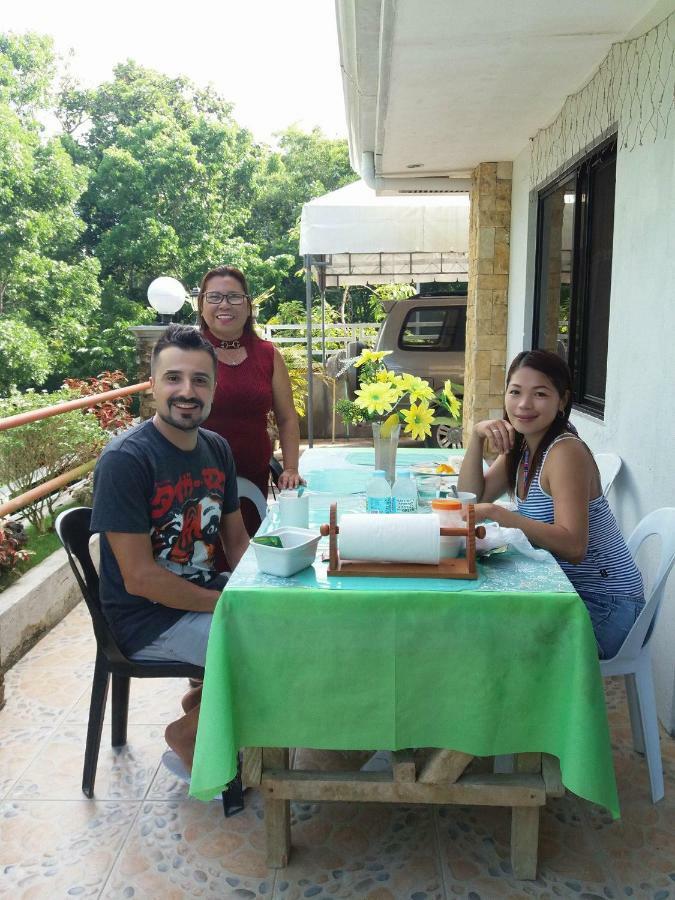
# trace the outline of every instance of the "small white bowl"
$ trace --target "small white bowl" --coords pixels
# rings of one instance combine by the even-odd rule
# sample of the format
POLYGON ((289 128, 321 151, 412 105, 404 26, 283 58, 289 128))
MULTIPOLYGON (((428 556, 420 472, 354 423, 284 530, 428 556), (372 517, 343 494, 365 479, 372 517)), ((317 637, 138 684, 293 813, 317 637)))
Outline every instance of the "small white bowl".
POLYGON ((316 549, 321 536, 314 530, 288 526, 266 532, 265 536, 277 535, 282 541, 282 548, 251 542, 255 553, 258 569, 262 572, 281 577, 288 577, 312 565, 316 556, 316 549))

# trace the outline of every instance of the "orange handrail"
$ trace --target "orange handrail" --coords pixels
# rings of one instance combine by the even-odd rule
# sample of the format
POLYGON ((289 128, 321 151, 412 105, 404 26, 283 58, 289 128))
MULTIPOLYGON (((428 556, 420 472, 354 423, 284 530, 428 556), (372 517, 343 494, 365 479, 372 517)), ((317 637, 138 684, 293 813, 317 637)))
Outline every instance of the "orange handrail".
POLYGON ((0 518, 24 508, 44 496, 51 493, 68 484, 81 479, 93 469, 97 460, 93 459, 38 486, 0 505, 0 518))
POLYGON ((47 407, 21 413, 0 419, 0 431, 6 430, 73 410, 95 406, 104 401, 112 400, 150 389, 150 380, 114 390, 88 396, 47 407))
MULTIPOLYGON (((0 431, 6 430, 43 419, 76 410, 95 406, 100 403, 148 390, 151 386, 150 380, 103 393, 90 395, 55 405, 13 415, 0 420, 0 431)), ((46 482, 12 499, 0 504, 0 518, 24 508, 39 499, 68 484, 80 479, 94 468, 97 460, 93 459, 46 482)))

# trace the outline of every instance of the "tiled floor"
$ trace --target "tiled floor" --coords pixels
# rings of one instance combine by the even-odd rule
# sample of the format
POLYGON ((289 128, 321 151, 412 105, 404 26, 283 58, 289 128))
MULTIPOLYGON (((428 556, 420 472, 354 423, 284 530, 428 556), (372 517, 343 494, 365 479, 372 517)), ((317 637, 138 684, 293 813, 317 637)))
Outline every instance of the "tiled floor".
MULTIPOLYGON (((98 768, 95 801, 87 801, 79 792, 93 653, 93 636, 86 611, 80 605, 6 676, 7 705, 0 713, 0 896, 19 898, 101 897, 176 900, 186 897, 249 898, 366 898, 370 900, 517 897, 644 898, 675 899, 675 740, 662 735, 667 798, 655 807, 650 802, 645 761, 633 752, 621 681, 608 683, 608 700, 623 819, 613 824, 605 812, 571 796, 551 803, 542 815, 539 876, 537 882, 519 882, 512 877, 509 860, 509 817, 507 811, 457 807, 432 808, 357 804, 296 804, 293 808, 293 856, 286 871, 268 871, 265 864, 262 804, 258 793, 248 792, 246 812, 225 821, 220 803, 203 804, 187 798, 185 788, 160 766, 164 725, 177 715, 184 684, 173 681, 136 681, 132 685, 128 747, 116 752, 109 747, 106 728, 98 768)), ((334 767, 355 766, 354 755, 299 752, 296 757, 334 767)))

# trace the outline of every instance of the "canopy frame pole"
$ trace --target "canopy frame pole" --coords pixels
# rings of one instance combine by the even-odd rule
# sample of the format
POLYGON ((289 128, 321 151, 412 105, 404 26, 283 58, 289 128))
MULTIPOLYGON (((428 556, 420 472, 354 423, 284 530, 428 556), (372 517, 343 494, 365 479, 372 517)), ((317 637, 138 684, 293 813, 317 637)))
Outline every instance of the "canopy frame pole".
POLYGON ((313 448, 313 417, 314 407, 313 374, 312 331, 312 290, 311 255, 307 254, 304 257, 306 289, 306 318, 307 340, 307 429, 308 448, 313 448))

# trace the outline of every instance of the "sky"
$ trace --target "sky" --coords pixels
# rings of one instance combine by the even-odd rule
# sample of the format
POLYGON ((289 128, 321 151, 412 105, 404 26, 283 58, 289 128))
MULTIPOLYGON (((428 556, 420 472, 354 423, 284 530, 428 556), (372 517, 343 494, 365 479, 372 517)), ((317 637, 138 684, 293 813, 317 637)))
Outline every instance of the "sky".
POLYGON ((0 10, 0 29, 17 33, 35 31, 52 36, 58 53, 65 55, 72 49, 71 71, 85 87, 110 79, 114 65, 129 58, 170 75, 185 74, 198 85, 212 84, 225 99, 234 104, 233 116, 239 124, 251 130, 258 140, 273 142, 272 134, 296 123, 306 131, 318 125, 328 137, 347 137, 335 18, 334 0, 215 0, 189 0, 180 4, 167 0, 112 0, 106 3, 76 0, 5 0, 0 10))

